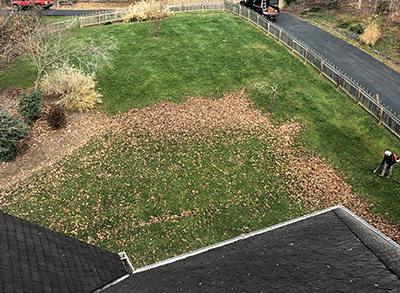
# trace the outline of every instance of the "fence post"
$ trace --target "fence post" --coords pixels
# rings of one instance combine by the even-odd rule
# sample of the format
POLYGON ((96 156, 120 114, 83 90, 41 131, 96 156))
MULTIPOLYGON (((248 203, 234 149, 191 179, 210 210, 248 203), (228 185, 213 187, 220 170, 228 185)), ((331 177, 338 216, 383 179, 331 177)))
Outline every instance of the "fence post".
POLYGON ((257 29, 259 26, 259 14, 257 14, 257 29))
POLYGON ((268 27, 268 31, 267 31, 270 36, 270 24, 271 23, 267 22, 268 27))
MULTIPOLYGON (((378 124, 381 124, 382 120, 383 112, 383 106, 380 106, 380 109, 379 107, 377 115, 378 119, 378 124)), ((380 105, 379 96, 380 95, 376 94, 376 100, 378 104, 379 105, 380 105)))
POLYGON ((339 90, 340 86, 341 76, 342 75, 338 74, 337 87, 339 90))
POLYGON ((361 92, 361 88, 359 86, 357 97, 357 105, 359 105, 360 101, 361 92))
POLYGON ((307 63, 308 53, 308 48, 306 48, 305 55, 305 59, 304 57, 305 61, 304 60, 305 64, 307 63))
POLYGON ((378 124, 381 124, 382 120, 383 112, 383 106, 381 106, 378 110, 377 116, 378 118, 378 124))
POLYGON ((282 28, 279 32, 279 44, 281 44, 281 38, 282 28))
POLYGON ((323 66, 324 62, 325 61, 321 60, 320 73, 321 76, 323 73, 323 66))
POLYGON ((182 1, 181 10, 183 14, 184 11, 184 3, 182 1))

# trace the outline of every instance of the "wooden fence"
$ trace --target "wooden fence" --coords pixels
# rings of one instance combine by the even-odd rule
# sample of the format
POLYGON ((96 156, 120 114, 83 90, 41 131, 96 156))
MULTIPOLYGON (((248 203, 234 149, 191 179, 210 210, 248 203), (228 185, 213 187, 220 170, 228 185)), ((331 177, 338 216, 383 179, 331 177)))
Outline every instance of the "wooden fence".
MULTIPOLYGON (((264 17, 254 11, 236 3, 224 1, 220 2, 169 4, 170 11, 174 13, 180 13, 197 11, 216 10, 223 10, 228 11, 250 22, 285 46, 293 53, 303 59, 305 63, 310 65, 316 69, 319 73, 327 78, 356 102, 356 104, 361 106, 381 124, 391 131, 395 135, 400 139, 400 121, 399 116, 380 103, 377 95, 373 95, 363 87, 321 55, 311 48, 305 43, 278 25, 269 21, 264 17)), ((122 21, 123 17, 130 12, 130 9, 120 9, 76 17, 52 24, 56 30, 72 28, 78 28, 87 26, 100 25, 105 23, 122 21)))

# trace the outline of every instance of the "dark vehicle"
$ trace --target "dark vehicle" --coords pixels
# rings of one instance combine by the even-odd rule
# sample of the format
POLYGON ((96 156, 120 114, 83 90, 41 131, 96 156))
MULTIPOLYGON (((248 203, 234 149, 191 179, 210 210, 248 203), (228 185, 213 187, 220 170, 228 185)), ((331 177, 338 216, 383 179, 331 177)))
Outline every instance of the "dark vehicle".
POLYGON ((240 1, 240 4, 248 7, 256 11, 261 14, 266 16, 268 20, 275 21, 276 19, 280 14, 280 10, 278 6, 272 5, 271 5, 269 0, 244 0, 240 1))
POLYGON ((53 5, 53 1, 51 0, 15 0, 17 1, 12 1, 12 8, 15 12, 16 11, 24 9, 27 9, 32 7, 36 7, 44 9, 48 9, 53 5))

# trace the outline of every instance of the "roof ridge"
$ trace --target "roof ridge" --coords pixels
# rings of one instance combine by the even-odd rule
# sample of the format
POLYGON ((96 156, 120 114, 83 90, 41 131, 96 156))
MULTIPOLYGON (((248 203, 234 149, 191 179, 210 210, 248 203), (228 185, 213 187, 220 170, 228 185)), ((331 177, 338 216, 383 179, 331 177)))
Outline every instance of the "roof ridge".
POLYGON ((342 206, 340 209, 334 209, 333 211, 338 217, 355 235, 371 252, 375 254, 377 258, 381 260, 390 271, 400 278, 400 245, 379 231, 357 216, 342 206))

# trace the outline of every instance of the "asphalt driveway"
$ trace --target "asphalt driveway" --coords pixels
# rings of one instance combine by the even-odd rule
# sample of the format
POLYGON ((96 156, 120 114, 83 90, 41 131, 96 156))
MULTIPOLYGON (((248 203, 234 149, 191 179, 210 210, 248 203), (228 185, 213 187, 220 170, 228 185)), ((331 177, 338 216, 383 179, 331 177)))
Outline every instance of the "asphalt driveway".
POLYGON ((351 45, 339 38, 298 18, 282 13, 275 22, 279 25, 297 37, 323 56, 357 82, 373 94, 379 94, 380 101, 393 111, 400 114, 400 73, 392 69, 363 51, 351 45))

